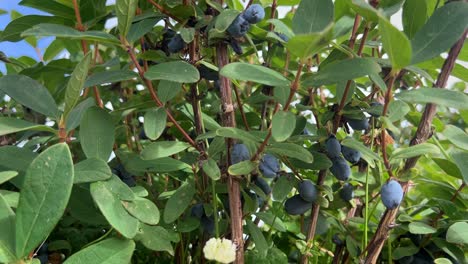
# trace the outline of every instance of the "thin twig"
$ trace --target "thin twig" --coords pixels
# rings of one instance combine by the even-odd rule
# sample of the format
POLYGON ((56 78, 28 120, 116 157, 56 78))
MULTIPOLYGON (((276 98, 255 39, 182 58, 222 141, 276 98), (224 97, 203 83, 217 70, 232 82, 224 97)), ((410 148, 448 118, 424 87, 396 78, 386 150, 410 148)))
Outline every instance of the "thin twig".
POLYGON ((163 14, 164 14, 174 20, 180 23, 183 22, 183 21, 176 16, 173 15, 162 6, 157 3, 156 2, 152 0, 148 0, 148 2, 149 2, 154 6, 163 14))

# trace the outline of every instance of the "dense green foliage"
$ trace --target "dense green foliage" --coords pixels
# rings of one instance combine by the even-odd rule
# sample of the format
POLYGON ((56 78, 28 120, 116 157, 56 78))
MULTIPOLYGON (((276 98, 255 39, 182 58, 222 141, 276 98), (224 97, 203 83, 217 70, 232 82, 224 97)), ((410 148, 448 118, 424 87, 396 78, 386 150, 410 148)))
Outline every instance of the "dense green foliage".
POLYGON ((203 248, 209 237, 231 238, 238 247, 236 263, 353 263, 467 263, 468 235, 468 136, 467 68, 468 48, 455 49, 468 28, 468 4, 464 1, 416 0, 263 0, 247 6, 239 1, 119 0, 106 7, 106 0, 22 0, 21 4, 51 14, 23 16, 15 11, 0 37, 0 41, 26 41, 34 47, 42 37, 56 37, 38 61, 28 57, 12 58, 4 49, 0 59, 6 64, 6 73, 0 77, 0 263, 192 263, 205 263, 203 248), (403 32, 390 22, 390 17, 402 15, 403 32), (422 112, 432 103, 437 105, 435 117, 422 112), (458 77, 445 88, 444 75, 458 77), (104 26, 116 18, 115 27, 104 26), (453 69, 443 63, 453 61, 453 69), (429 129, 415 131, 427 124, 429 129))

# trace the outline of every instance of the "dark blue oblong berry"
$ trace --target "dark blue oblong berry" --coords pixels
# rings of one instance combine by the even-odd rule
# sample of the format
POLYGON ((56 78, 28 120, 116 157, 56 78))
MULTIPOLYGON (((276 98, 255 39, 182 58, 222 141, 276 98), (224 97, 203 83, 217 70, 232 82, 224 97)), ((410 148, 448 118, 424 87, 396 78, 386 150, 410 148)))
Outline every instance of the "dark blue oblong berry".
POLYGON ((261 21, 265 17, 265 13, 264 9, 261 5, 257 4, 251 4, 242 14, 243 18, 249 22, 251 24, 255 24, 261 21))
POLYGON ((359 151, 352 148, 350 148, 346 146, 342 146, 341 149, 341 151, 343 155, 346 160, 353 164, 357 163, 360 159, 361 158, 361 154, 359 151))
POLYGON ((384 184, 381 189, 381 198, 384 205, 387 209, 394 209, 399 206, 402 200, 403 196, 403 190, 401 186, 398 182, 394 180, 390 180, 390 181, 384 184))
POLYGON ((335 233, 332 238, 332 242, 338 246, 340 246, 344 245, 344 243, 342 239, 341 239, 337 233, 335 233))
POLYGON ((367 118, 365 118, 360 120, 358 119, 347 119, 348 124, 350 125, 353 130, 365 130, 369 128, 369 123, 367 118))
POLYGON ((285 42, 288 42, 289 38, 289 37, 282 33, 279 33, 275 32, 275 33, 279 38, 285 42))
POLYGON ((312 203, 303 200, 299 194, 296 195, 291 197, 287 199, 284 206, 287 213, 291 215, 297 215, 304 214, 307 210, 311 209, 312 203))
POLYGON ((254 181, 255 185, 256 185, 263 191, 265 195, 269 195, 271 192, 271 188, 267 182, 262 178, 260 177, 256 177, 256 179, 254 181))
POLYGON ((250 158, 250 154, 248 148, 243 144, 236 144, 232 147, 231 154, 231 164, 236 164, 242 161, 249 160, 250 158))
POLYGON ((325 145, 328 157, 333 158, 339 157, 341 152, 341 145, 340 143, 335 136, 336 135, 330 135, 328 139, 326 140, 325 145))
POLYGON ((215 233, 215 227, 214 216, 212 215, 208 217, 205 215, 203 215, 200 222, 202 226, 204 231, 210 235, 213 236, 215 233))
POLYGON ((238 38, 243 36, 247 33, 250 28, 250 25, 248 21, 241 15, 240 15, 236 17, 236 18, 231 24, 228 28, 227 31, 232 37, 238 38))
POLYGON ((317 191, 316 187, 313 182, 307 179, 299 183, 298 188, 298 190, 299 194, 304 201, 313 203, 314 202, 316 201, 318 192, 317 191))
POLYGON ((171 39, 168 44, 168 51, 171 53, 176 53, 180 51, 185 48, 185 43, 182 38, 180 34, 178 34, 172 38, 171 39))
POLYGON ((280 165, 278 160, 277 158, 270 154, 265 154, 261 160, 259 166, 259 170, 261 171, 262 175, 269 178, 275 178, 280 169, 280 165))
POLYGON ((339 193, 339 196, 345 201, 349 201, 353 199, 354 195, 354 186, 349 183, 345 183, 339 193))
POLYGON ((331 172, 338 180, 345 181, 348 179, 351 174, 351 170, 349 165, 344 158, 340 157, 339 157, 332 159, 332 166, 330 169, 331 172))
POLYGON ((195 204, 191 209, 191 216, 195 217, 199 219, 200 219, 205 215, 204 208, 202 203, 197 203, 199 204, 195 204))
POLYGON ((243 53, 243 52, 242 48, 237 40, 233 39, 232 39, 229 43, 234 52, 238 55, 242 55, 243 53))

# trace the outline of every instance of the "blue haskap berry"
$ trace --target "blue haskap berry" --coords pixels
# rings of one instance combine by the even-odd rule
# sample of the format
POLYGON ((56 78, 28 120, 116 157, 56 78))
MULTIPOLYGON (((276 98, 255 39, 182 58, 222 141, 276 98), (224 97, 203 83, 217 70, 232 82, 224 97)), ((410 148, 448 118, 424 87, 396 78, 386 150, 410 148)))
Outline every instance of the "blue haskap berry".
POLYGON ((338 233, 335 233, 332 238, 332 242, 338 246, 342 246, 344 244, 342 239, 339 237, 338 233))
POLYGON ((208 67, 203 64, 198 65, 198 69, 200 76, 201 79, 205 79, 210 81, 214 81, 219 80, 219 73, 216 71, 208 67))
POLYGON ((171 39, 168 44, 168 51, 171 53, 176 53, 180 51, 185 48, 185 43, 182 38, 180 34, 178 34, 172 38, 171 39))
POLYGON ((259 169, 261 172, 263 176, 270 178, 276 177, 277 174, 280 169, 280 165, 278 159, 272 155, 270 154, 265 154, 261 160, 259 165, 259 169))
POLYGON ((139 134, 139 139, 143 140, 147 140, 148 138, 144 130, 145 129, 142 129, 139 134))
POLYGON ((398 182, 394 180, 390 180, 390 181, 383 185, 381 189, 381 198, 383 203, 387 209, 394 209, 399 206, 402 200, 403 196, 403 191, 401 186, 398 182))
POLYGON ((298 190, 299 194, 304 201, 313 203, 314 202, 316 201, 318 192, 317 191, 316 187, 313 182, 307 179, 299 183, 298 188, 298 190))
POLYGON ((332 159, 332 166, 330 169, 331 172, 338 180, 345 181, 348 179, 351 174, 351 170, 350 167, 344 158, 340 157, 339 157, 332 159))
POLYGON ((200 219, 205 215, 204 208, 202 203, 197 203, 199 204, 195 204, 191 209, 191 216, 195 217, 199 219, 200 219))
POLYGON ((41 264, 45 264, 49 263, 48 256, 47 254, 43 254, 39 255, 35 258, 39 259, 39 260, 41 264))
POLYGON ((229 43, 234 52, 238 55, 242 55, 243 53, 242 47, 240 46, 239 42, 235 39, 231 39, 231 41, 229 43))
POLYGON ((348 124, 350 125, 353 130, 365 130, 369 128, 369 123, 367 118, 365 118, 361 120, 355 119, 347 119, 348 124))
POLYGON ((286 212, 291 215, 297 215, 304 214, 307 210, 311 209, 312 203, 303 200, 299 194, 287 199, 284 206, 286 212))
POLYGON ((339 193, 340 197, 345 201, 350 201, 354 196, 354 190, 353 185, 352 185, 349 183, 345 183, 339 193))
POLYGON ((249 22, 251 24, 255 24, 261 21, 265 17, 265 13, 264 8, 260 5, 258 4, 254 4, 250 6, 242 13, 243 18, 249 22))
POLYGON ((245 161, 250 159, 250 154, 248 148, 243 144, 235 144, 232 149, 231 152, 231 164, 236 164, 242 161, 245 161))
POLYGON ((243 36, 247 33, 250 28, 250 25, 248 21, 244 19, 242 15, 240 15, 236 17, 236 18, 231 24, 228 28, 227 31, 232 37, 238 38, 243 36))
POLYGON ((203 215, 200 222, 205 232, 212 236, 215 234, 215 226, 214 217, 213 215, 209 216, 203 215))
POLYGON ((357 163, 360 159, 361 157, 361 153, 357 150, 350 148, 346 146, 342 146, 341 149, 341 151, 343 155, 346 160, 353 164, 357 163))
POLYGON ((340 143, 335 136, 336 135, 330 135, 328 139, 326 140, 325 145, 328 157, 333 158, 339 157, 340 155, 341 149, 341 145, 340 143))
POLYGON ((271 189, 269 185, 264 179, 260 177, 256 177, 254 181, 255 185, 256 185, 263 191, 265 195, 269 195, 271 193, 271 189))

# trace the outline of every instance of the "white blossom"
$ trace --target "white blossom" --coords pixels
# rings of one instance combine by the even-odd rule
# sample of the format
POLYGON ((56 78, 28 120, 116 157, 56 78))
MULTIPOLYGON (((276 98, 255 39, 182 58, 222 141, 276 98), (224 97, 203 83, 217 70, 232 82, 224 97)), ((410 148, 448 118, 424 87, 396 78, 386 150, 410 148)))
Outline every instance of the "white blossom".
POLYGON ((221 263, 230 263, 234 261, 236 252, 236 247, 232 241, 228 239, 212 238, 207 241, 203 249, 204 254, 205 258, 210 260, 214 260, 221 263))

